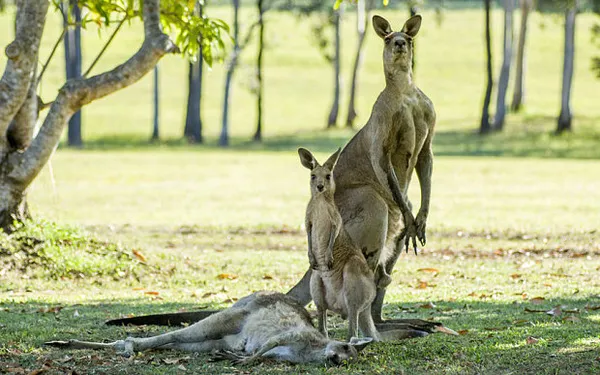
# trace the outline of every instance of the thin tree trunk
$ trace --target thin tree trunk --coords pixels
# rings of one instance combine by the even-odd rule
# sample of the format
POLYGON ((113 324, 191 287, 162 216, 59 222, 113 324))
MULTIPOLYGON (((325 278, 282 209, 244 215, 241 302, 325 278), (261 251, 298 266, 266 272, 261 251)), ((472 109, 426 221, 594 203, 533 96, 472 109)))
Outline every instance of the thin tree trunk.
POLYGON ((158 141, 160 137, 159 130, 159 104, 160 106, 159 99, 159 69, 157 64, 154 68, 153 77, 153 132, 151 137, 151 141, 158 141))
POLYGON ((257 68, 257 121, 256 130, 253 139, 256 142, 262 142, 263 110, 263 62, 264 40, 264 13, 263 0, 257 0, 257 5, 259 16, 259 38, 258 43, 257 68))
POLYGON ((493 78, 492 74, 493 70, 492 63, 491 29, 491 21, 490 16, 491 0, 484 0, 485 8, 485 30, 486 52, 487 81, 484 101, 483 105, 481 121, 479 130, 480 134, 486 134, 491 131, 491 127, 489 119, 489 108, 493 86, 493 78))
POLYGON ((513 26, 514 4, 514 0, 504 0, 504 27, 503 50, 503 60, 500 75, 498 82, 498 92, 496 104, 496 111, 494 121, 494 130, 501 131, 504 126, 506 111, 506 98, 509 81, 513 50, 513 26))
POLYGON ((516 63, 516 72, 515 83, 511 107, 512 111, 517 112, 521 109, 525 99, 525 84, 526 62, 526 40, 529 14, 533 5, 531 0, 520 0, 521 16, 520 30, 515 65, 516 63))
POLYGON ((334 97, 331 109, 328 117, 327 128, 331 128, 336 126, 339 109, 341 78, 340 72, 341 68, 340 48, 341 40, 341 33, 340 29, 343 10, 343 3, 338 9, 334 11, 335 39, 335 50, 333 62, 334 70, 334 97))
MULTIPOLYGON (((70 0, 64 4, 63 11, 64 27, 68 27, 67 31, 64 36, 66 74, 67 80, 81 77, 82 71, 81 36, 81 10, 76 1, 70 0), (77 24, 74 28, 67 25, 69 11, 77 24)), ((71 118, 68 125, 68 145, 72 147, 81 147, 83 144, 81 130, 81 111, 77 111, 71 118)))
MULTIPOLYGON (((186 138, 189 143, 203 144, 201 112, 202 86, 203 70, 203 60, 202 49, 201 47, 195 63, 189 63, 188 78, 188 94, 186 116, 186 120, 184 130, 184 138, 186 138)), ((203 8, 199 0, 196 4, 196 11, 199 16, 202 16, 203 8)))
POLYGON ((230 95, 233 76, 237 64, 238 56, 240 51, 239 42, 239 12, 240 0, 231 0, 234 8, 234 23, 233 27, 234 37, 234 48, 230 59, 226 76, 222 118, 222 128, 219 140, 219 145, 226 148, 229 144, 229 117, 230 95))
POLYGON ((368 28, 369 20, 369 13, 373 6, 373 0, 358 0, 357 7, 357 35, 358 33, 357 45, 353 68, 352 72, 351 87, 349 95, 349 100, 346 123, 347 127, 352 128, 357 115, 355 105, 355 100, 358 82, 358 72, 362 63, 364 52, 363 54, 363 49, 366 33, 366 29, 368 28))
POLYGON ((564 50, 563 73, 562 81, 561 104, 561 108, 556 131, 557 134, 572 130, 572 114, 570 106, 570 100, 572 83, 574 68, 575 40, 575 28, 577 9, 577 5, 574 0, 573 3, 565 12, 565 35, 564 50))

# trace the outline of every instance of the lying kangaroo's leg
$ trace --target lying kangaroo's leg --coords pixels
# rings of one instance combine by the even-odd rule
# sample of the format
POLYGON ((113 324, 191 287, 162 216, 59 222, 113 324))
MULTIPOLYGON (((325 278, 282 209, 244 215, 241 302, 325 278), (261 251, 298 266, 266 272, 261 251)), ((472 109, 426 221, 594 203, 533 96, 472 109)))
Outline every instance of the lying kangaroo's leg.
POLYGON ((310 282, 312 273, 312 269, 309 268, 306 272, 302 278, 291 290, 287 292, 287 295, 295 299, 300 305, 305 306, 312 300, 310 288, 310 282))
POLYGON ((174 331, 159 335, 145 338, 129 338, 125 341, 132 344, 131 351, 141 351, 159 347, 173 343, 197 343, 209 340, 220 339, 228 335, 238 333, 241 331, 245 318, 249 313, 247 310, 239 308, 234 308, 222 311, 207 318, 188 327, 174 331))

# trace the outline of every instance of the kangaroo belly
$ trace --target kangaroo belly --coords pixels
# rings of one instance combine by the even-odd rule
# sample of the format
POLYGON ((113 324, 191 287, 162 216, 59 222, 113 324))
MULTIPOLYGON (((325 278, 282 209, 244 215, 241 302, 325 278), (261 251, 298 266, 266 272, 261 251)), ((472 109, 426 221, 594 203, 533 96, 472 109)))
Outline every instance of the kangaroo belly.
POLYGON ((334 271, 330 271, 321 275, 321 276, 325 290, 325 300, 327 309, 341 315, 344 320, 347 316, 347 307, 345 302, 343 281, 342 278, 337 275, 333 275, 334 271), (326 275, 329 273, 331 275, 326 275))

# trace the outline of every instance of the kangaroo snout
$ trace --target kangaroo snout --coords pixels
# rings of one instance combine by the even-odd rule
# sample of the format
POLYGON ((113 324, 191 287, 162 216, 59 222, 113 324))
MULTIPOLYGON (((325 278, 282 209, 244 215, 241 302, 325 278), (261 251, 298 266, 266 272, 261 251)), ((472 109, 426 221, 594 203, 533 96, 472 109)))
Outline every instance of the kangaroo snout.
POLYGON ((317 186, 317 190, 320 192, 322 192, 324 188, 324 185, 322 184, 318 184, 317 186))

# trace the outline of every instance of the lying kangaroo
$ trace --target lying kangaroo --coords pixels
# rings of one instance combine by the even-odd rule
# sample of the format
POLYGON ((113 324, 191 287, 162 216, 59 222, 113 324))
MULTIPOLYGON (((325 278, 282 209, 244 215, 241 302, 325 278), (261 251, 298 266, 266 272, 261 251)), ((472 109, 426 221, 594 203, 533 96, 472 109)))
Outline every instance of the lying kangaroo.
MULTIPOLYGON (((385 285, 403 247, 408 248, 411 242, 416 252, 417 238, 423 246, 426 241, 426 223, 429 210, 433 156, 431 148, 435 119, 435 113, 432 102, 412 81, 412 41, 420 29, 421 16, 410 17, 399 32, 394 32, 388 21, 378 15, 373 17, 374 30, 384 40, 383 61, 386 85, 374 105, 368 122, 349 142, 342 151, 333 174, 336 182, 335 201, 341 215, 344 227, 354 242, 362 251, 371 267, 380 264, 377 279, 385 282, 378 282, 377 295, 371 310, 376 323, 382 322, 381 310, 385 293, 385 285), (417 174, 421 189, 421 206, 415 219, 411 211, 411 205, 407 198, 407 191, 414 170, 417 174)), ((310 268, 300 282, 287 293, 305 305, 311 300, 310 289, 310 268)))
POLYGON ((319 331, 327 337, 327 309, 349 318, 348 340, 357 335, 357 327, 363 335, 379 341, 379 337, 370 313, 370 307, 376 295, 376 290, 373 274, 359 248, 356 247, 343 227, 342 219, 334 202, 335 183, 332 174, 341 149, 335 153, 321 166, 310 151, 300 147, 298 151, 302 165, 311 170, 311 198, 306 209, 306 229, 308 238, 309 258, 313 270, 310 283, 311 294, 317 308, 319 331))
POLYGON ((240 363, 248 363, 264 357, 296 363, 305 363, 309 362, 338 364, 356 358, 358 352, 373 340, 369 338, 360 339, 354 338, 347 343, 331 340, 324 336, 314 327, 307 311, 291 298, 279 293, 271 292, 257 292, 239 300, 231 307, 185 328, 152 337, 142 338, 130 338, 109 343, 89 342, 76 340, 48 342, 44 345, 81 349, 113 348, 125 355, 130 356, 136 352, 151 349, 175 349, 194 352, 230 351, 239 355, 240 363))

